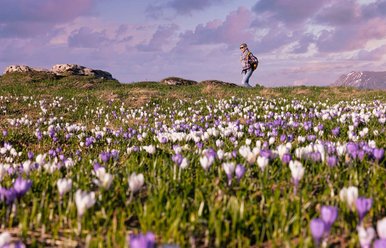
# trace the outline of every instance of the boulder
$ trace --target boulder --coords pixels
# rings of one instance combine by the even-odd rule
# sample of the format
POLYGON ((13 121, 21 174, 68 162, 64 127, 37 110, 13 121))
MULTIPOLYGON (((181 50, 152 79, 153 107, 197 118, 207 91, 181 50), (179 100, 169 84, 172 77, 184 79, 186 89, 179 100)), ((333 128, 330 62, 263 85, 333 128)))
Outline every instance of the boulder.
POLYGON ((5 69, 4 74, 11 73, 19 72, 20 73, 29 72, 34 71, 34 69, 28 66, 24 65, 11 65, 9 66, 5 69))
POLYGON ((113 79, 112 75, 108 72, 100 70, 96 70, 82 66, 75 64, 57 64, 52 67, 51 71, 57 75, 65 76, 74 75, 89 76, 93 76, 97 78, 109 79, 113 80, 113 79))
POLYGON ((239 85, 232 83, 216 80, 203 80, 205 81, 201 81, 200 84, 209 85, 219 85, 234 86, 239 86, 239 85))
POLYGON ((168 85, 193 85, 197 84, 197 82, 192 80, 182 79, 184 78, 172 77, 167 77, 169 78, 162 79, 160 82, 160 83, 168 85))

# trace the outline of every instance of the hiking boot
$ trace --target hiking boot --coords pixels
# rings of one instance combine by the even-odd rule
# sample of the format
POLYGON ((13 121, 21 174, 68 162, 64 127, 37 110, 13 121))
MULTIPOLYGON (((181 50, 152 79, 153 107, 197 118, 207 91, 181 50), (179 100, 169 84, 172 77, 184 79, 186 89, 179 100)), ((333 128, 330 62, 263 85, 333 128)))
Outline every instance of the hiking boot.
POLYGON ((246 88, 252 88, 252 86, 248 84, 244 84, 242 85, 246 88))

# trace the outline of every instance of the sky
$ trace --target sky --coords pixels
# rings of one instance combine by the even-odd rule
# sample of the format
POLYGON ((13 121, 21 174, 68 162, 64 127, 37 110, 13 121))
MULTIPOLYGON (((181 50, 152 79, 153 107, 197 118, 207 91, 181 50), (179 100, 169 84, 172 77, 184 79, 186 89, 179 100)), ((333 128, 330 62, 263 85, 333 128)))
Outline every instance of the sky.
POLYGON ((258 57, 260 62, 250 81, 252 85, 259 84, 267 87, 307 85, 325 86, 333 83, 340 75, 354 71, 386 71, 386 0, 216 0, 0 0, 0 74, 9 65, 18 64, 50 69, 54 64, 77 64, 96 69, 108 71, 123 84, 141 81, 159 81, 164 78, 174 76, 197 81, 212 79, 241 84, 240 43, 247 43, 251 51, 258 57))

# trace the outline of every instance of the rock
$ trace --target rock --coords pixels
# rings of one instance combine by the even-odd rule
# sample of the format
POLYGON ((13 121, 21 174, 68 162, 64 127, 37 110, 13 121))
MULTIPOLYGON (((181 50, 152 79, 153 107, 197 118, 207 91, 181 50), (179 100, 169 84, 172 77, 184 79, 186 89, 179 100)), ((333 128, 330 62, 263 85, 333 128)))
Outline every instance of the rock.
POLYGON ((113 80, 113 79, 112 75, 108 72, 100 70, 96 70, 82 66, 75 64, 57 64, 52 67, 51 71, 57 75, 65 76, 74 75, 89 76, 93 76, 97 78, 109 79, 113 80))
POLYGON ((182 79, 184 78, 172 77, 167 77, 169 78, 162 79, 160 82, 160 83, 168 85, 193 85, 197 84, 197 82, 192 80, 182 79))
POLYGON ((12 65, 8 66, 4 72, 4 74, 9 73, 18 72, 22 73, 37 72, 43 72, 52 73, 59 76, 68 76, 73 75, 88 76, 92 76, 96 78, 106 79, 111 80, 115 80, 109 72, 104 71, 100 70, 96 70, 79 65, 75 64, 56 64, 50 69, 52 70, 33 68, 28 66, 22 65, 12 65))
POLYGON ((211 85, 221 85, 234 86, 232 87, 236 86, 240 86, 239 85, 232 83, 216 80, 203 80, 205 81, 201 81, 200 84, 211 85))
POLYGON ((24 65, 11 65, 9 66, 5 69, 4 74, 11 73, 19 72, 20 73, 29 72, 34 71, 34 69, 28 66, 24 65))

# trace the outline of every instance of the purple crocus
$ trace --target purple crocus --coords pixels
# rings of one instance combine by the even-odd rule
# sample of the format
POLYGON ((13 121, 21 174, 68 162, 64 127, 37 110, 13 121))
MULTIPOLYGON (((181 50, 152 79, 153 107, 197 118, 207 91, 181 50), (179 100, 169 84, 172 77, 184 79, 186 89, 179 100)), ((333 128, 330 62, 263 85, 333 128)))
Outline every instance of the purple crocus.
POLYGON ((8 135, 8 131, 6 130, 4 130, 2 131, 3 137, 6 137, 8 135))
POLYGON ((325 224, 322 219, 318 218, 315 218, 311 220, 310 224, 310 228, 312 236, 317 247, 319 245, 322 238, 324 234, 325 230, 325 224))
POLYGON ((15 190, 16 197, 20 199, 21 197, 25 195, 27 191, 31 188, 32 184, 32 181, 23 179, 22 177, 18 177, 15 181, 13 185, 13 189, 15 190))
POLYGON ((378 161, 381 161, 383 159, 384 155, 384 149, 382 148, 376 148, 373 150, 373 154, 374 158, 378 161))
POLYGON ((292 159, 292 158, 291 154, 287 153, 285 153, 282 157, 281 159, 283 164, 289 164, 289 163, 292 159))
POLYGON ((285 134, 282 134, 280 137, 280 141, 283 143, 286 141, 287 137, 285 134))
POLYGON ((29 151, 27 157, 28 155, 28 159, 32 160, 34 157, 34 153, 31 151, 29 151))
POLYGON ((337 127, 331 130, 332 134, 336 137, 338 137, 340 133, 340 127, 337 127))
POLYGON ((384 239, 377 239, 379 240, 375 240, 373 244, 373 247, 376 248, 385 248, 386 246, 386 240, 384 239))
POLYGON ((359 217, 359 222, 362 222, 363 219, 370 209, 371 209, 372 205, 372 199, 370 198, 358 197, 355 202, 355 204, 359 217))
POLYGON ((240 179, 244 176, 246 169, 243 165, 239 164, 238 163, 235 170, 235 174, 238 181, 240 181, 240 179))
POLYGON ((102 162, 107 163, 109 161, 111 154, 108 152, 102 152, 99 154, 99 158, 100 158, 102 162))
POLYGON ((352 158, 356 158, 359 148, 358 145, 352 142, 349 142, 346 147, 347 148, 347 152, 351 155, 352 158))
POLYGON ((130 236, 130 247, 133 248, 154 248, 155 246, 155 236, 153 233, 149 232, 148 232, 144 235, 145 234, 140 234, 136 235, 132 234, 130 236))
POLYGON ((178 166, 182 163, 183 157, 182 155, 178 153, 179 154, 176 154, 172 156, 172 161, 178 165, 178 166))
POLYGON ((336 220, 338 215, 338 208, 333 206, 322 206, 321 209, 321 218, 325 224, 325 232, 327 235, 330 231, 331 227, 336 220))
POLYGON ((338 161, 336 156, 328 156, 327 159, 327 163, 330 167, 334 167, 336 166, 338 161))

